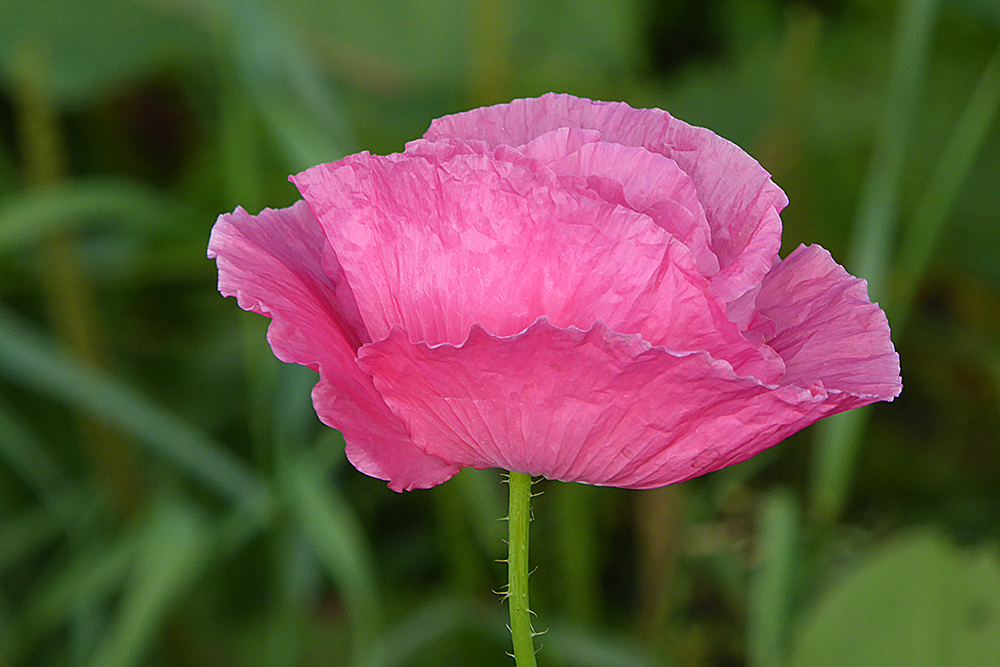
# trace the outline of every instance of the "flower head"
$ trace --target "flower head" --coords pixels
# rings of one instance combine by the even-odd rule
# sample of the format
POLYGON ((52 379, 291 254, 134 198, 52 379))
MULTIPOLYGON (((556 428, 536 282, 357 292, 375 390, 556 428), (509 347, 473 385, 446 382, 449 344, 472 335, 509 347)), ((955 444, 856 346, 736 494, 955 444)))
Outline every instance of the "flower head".
POLYGON ((344 433, 348 458, 361 472, 387 480, 394 490, 431 487, 465 467, 502 468, 553 479, 632 488, 651 488, 681 481, 749 458, 826 415, 897 396, 902 386, 885 314, 869 300, 865 282, 849 275, 820 246, 801 246, 782 261, 778 256, 784 195, 758 163, 731 142, 658 111, 552 94, 440 118, 402 153, 382 157, 361 153, 292 176, 304 199, 287 209, 223 214, 213 229, 208 255, 218 260, 220 292, 237 297, 241 307, 272 318, 268 339, 277 357, 320 372, 312 398, 320 420, 344 433))

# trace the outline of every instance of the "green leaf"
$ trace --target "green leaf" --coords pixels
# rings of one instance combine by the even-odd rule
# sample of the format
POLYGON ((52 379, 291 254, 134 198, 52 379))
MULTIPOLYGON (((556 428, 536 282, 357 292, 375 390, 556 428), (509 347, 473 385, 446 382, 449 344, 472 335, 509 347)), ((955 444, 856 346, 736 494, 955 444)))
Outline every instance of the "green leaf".
POLYGON ((212 0, 211 4, 218 14, 227 53, 234 57, 242 82, 244 92, 255 105, 268 130, 272 133, 288 164, 296 171, 343 157, 353 143, 341 109, 339 95, 317 68, 311 55, 303 46, 306 40, 301 30, 297 30, 281 11, 269 7, 258 0, 212 0))
POLYGON ((949 667, 1000 664, 1000 568, 995 549, 960 549, 931 529, 924 529, 885 545, 831 587, 802 622, 794 639, 790 667, 826 667, 854 665, 895 665, 949 667))
POLYGON ((20 417, 12 406, 0 398, 0 460, 16 473, 29 488, 44 499, 50 499, 58 496, 68 481, 59 464, 48 452, 47 444, 42 441, 20 417))
POLYGON ((249 467, 192 425, 143 396, 141 392, 99 371, 85 367, 57 349, 7 311, 0 309, 0 377, 68 404, 79 411, 106 420, 134 436, 149 449, 224 496, 262 515, 267 514, 271 496, 249 467))
POLYGON ((326 478, 325 471, 311 456, 302 456, 299 461, 285 465, 280 473, 281 485, 287 507, 300 524, 311 545, 343 597, 352 622, 356 650, 358 654, 378 636, 381 625, 380 596, 376 588, 371 549, 358 519, 348 503, 335 490, 326 478))
POLYGON ((81 606, 90 604, 103 606, 124 581, 139 544, 135 531, 128 531, 112 544, 103 544, 101 536, 91 537, 86 544, 74 545, 70 560, 59 569, 44 578, 33 590, 22 613, 22 620, 30 636, 45 636, 70 620, 81 606))
POLYGON ((140 184, 119 178, 99 177, 26 191, 4 198, 0 205, 0 252, 23 247, 43 240, 54 233, 89 226, 97 222, 139 223, 129 231, 168 232, 177 228, 178 220, 191 219, 198 215, 188 207, 140 184))
POLYGON ((64 525, 60 518, 43 509, 34 508, 16 517, 4 517, 4 521, 0 524, 0 572, 5 572, 15 564, 24 560, 56 539, 62 532, 64 525))
POLYGON ((20 67, 24 47, 41 50, 47 72, 45 78, 51 92, 60 103, 82 104, 99 100, 113 88, 181 63, 196 64, 205 54, 207 42, 203 35, 180 14, 166 11, 167 3, 138 2, 126 0, 5 0, 0 6, 0 77, 13 81, 20 67))
POLYGON ((157 632, 178 602, 202 572, 208 560, 211 532, 197 514, 188 507, 168 502, 158 505, 156 515, 148 521, 145 533, 140 540, 136 563, 109 631, 103 639, 90 663, 94 667, 125 667, 138 664, 156 638, 157 632))

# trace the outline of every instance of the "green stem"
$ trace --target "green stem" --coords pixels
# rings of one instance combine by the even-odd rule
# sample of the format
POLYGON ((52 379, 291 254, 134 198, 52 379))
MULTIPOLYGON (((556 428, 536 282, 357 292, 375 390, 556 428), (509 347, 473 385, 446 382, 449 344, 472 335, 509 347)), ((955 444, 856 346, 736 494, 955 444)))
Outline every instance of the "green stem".
POLYGON ((511 471, 509 475, 509 494, 508 578, 508 596, 510 619, 514 656, 517 667, 536 667, 536 662, 528 599, 528 545, 530 514, 531 480, 530 475, 511 471))

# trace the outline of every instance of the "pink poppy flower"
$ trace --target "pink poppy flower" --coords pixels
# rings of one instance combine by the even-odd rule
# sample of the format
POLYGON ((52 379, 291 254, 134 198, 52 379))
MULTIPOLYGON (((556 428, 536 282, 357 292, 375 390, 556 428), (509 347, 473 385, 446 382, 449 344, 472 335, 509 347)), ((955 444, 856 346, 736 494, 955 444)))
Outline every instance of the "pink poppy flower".
POLYGON ((320 373, 312 398, 321 421, 343 432, 354 467, 400 490, 429 487, 445 481, 463 467, 507 469, 545 478, 631 488, 652 488, 680 481, 743 461, 825 416, 899 395, 899 362, 884 313, 868 299, 866 282, 851 276, 820 246, 800 246, 782 261, 778 256, 784 195, 758 163, 731 142, 658 111, 552 94, 440 118, 402 153, 382 157, 361 153, 292 176, 304 199, 289 208, 251 215, 240 208, 217 219, 208 253, 218 261, 220 292, 272 319, 267 339, 280 360, 309 366, 320 373))

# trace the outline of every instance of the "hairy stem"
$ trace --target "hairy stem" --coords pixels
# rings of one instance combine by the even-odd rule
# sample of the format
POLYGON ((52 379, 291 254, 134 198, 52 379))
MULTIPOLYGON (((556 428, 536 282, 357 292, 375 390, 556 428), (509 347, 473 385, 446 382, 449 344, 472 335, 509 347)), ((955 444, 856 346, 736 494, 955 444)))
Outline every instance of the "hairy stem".
POLYGON ((508 599, 514 656, 517 667, 536 667, 535 653, 528 601, 528 548, 530 513, 531 479, 529 475, 512 471, 509 475, 509 494, 508 578, 508 599))

